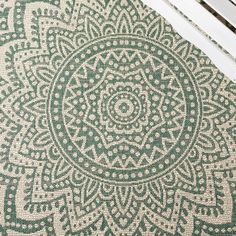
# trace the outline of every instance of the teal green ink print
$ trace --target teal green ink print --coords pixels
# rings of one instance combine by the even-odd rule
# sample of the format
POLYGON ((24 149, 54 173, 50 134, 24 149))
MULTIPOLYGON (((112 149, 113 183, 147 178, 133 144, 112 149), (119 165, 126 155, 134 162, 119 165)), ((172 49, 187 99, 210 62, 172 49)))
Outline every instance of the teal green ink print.
POLYGON ((235 209, 236 201, 236 85, 219 71, 205 54, 181 37, 164 18, 138 0, 9 0, 0 2, 0 216, 0 235, 9 236, 39 235, 58 236, 152 236, 161 235, 171 236, 236 235, 235 209))

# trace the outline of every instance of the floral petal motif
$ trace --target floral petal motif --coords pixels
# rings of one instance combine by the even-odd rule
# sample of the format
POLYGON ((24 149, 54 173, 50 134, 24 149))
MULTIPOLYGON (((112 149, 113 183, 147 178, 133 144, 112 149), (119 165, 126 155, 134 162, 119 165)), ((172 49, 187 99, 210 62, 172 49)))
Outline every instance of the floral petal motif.
POLYGON ((39 147, 45 146, 49 144, 50 144, 51 140, 51 138, 48 132, 49 131, 42 131, 44 132, 40 132, 34 137, 33 144, 34 146, 39 147))
POLYGON ((87 30, 86 31, 90 38, 91 39, 100 37, 101 35, 100 29, 98 23, 92 19, 88 17, 87 17, 85 21, 86 22, 85 24, 87 28, 87 30))
POLYGON ((57 40, 58 45, 57 43, 58 50, 65 59, 69 54, 75 50, 74 46, 71 43, 68 39, 61 36, 57 38, 58 42, 57 40))
POLYGON ((36 68, 35 73, 37 77, 38 78, 45 82, 49 84, 52 80, 52 78, 54 74, 54 72, 47 67, 44 66, 40 66, 36 68))
POLYGON ((235 220, 236 154, 236 100, 235 83, 226 78, 198 48, 181 38, 161 16, 146 6, 139 0, 78 0, 56 1, 42 0, 30 1, 6 1, 1 4, 4 13, 0 20, 0 44, 2 55, 0 86, 0 235, 97 235, 101 236, 172 235, 236 235, 235 220), (15 22, 6 29, 1 28, 8 22, 15 22))
POLYGON ((196 175, 192 165, 191 164, 187 159, 185 162, 184 162, 180 165, 178 167, 176 171, 177 171, 180 178, 184 180, 183 181, 187 182, 191 184, 197 183, 196 182, 196 178, 195 174, 196 175))

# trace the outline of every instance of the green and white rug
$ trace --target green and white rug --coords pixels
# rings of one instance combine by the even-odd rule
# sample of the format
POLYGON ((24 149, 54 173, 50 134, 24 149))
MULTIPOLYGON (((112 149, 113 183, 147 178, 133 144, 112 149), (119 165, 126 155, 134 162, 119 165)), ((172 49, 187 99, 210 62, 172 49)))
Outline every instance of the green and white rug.
POLYGON ((185 40, 157 13, 142 4, 141 0, 0 0, 0 189, 0 235, 17 236, 30 235, 34 236, 53 235, 139 236, 170 235, 176 236, 236 235, 236 84, 224 76, 200 50, 185 40))

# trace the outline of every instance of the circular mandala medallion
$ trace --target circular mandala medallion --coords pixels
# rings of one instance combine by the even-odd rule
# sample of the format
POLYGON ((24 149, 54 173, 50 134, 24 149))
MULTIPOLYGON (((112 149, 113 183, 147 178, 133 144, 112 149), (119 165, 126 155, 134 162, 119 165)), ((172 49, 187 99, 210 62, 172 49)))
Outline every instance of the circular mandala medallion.
POLYGON ((181 61, 171 54, 164 46, 142 38, 117 36, 112 38, 105 38, 94 41, 85 47, 74 52, 63 64, 60 71, 54 79, 50 92, 48 114, 52 134, 59 148, 71 163, 83 172, 88 175, 106 182, 121 183, 133 183, 143 181, 163 175, 183 159, 194 141, 199 127, 201 112, 199 95, 190 72, 181 61), (160 144, 164 136, 169 137, 169 144, 162 148, 160 144), (129 53, 135 55, 135 60, 127 63, 125 55, 129 53), (121 166, 128 158, 132 159, 134 164, 121 166), (91 74, 83 74, 84 68, 91 68, 91 74), (122 151, 122 155, 114 163, 118 151, 122 151), (92 68, 94 61, 100 61, 96 68, 92 68))

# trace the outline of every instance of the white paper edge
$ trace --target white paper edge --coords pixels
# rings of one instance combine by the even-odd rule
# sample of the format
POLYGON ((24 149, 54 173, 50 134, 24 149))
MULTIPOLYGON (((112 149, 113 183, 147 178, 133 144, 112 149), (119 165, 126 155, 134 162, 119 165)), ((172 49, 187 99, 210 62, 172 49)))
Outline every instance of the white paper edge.
MULTIPOLYGON (((228 77, 236 82, 236 62, 224 52, 201 32, 190 22, 175 9, 165 0, 142 0, 144 4, 148 5, 150 7, 155 10, 165 18, 174 28, 181 36, 195 45, 203 51, 224 74, 228 77)), ((210 36, 224 48, 234 57, 236 58, 236 35, 234 34, 226 27, 206 10, 198 3, 194 0, 170 0, 173 4, 196 24, 205 32, 210 36)))
POLYGON ((212 0, 205 0, 206 3, 218 13, 226 19, 229 23, 235 27, 236 27, 236 6, 232 4, 229 0, 220 1, 212 0))

